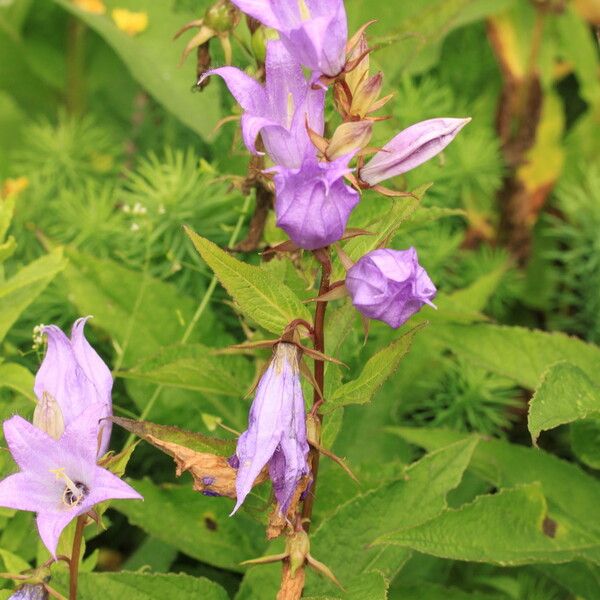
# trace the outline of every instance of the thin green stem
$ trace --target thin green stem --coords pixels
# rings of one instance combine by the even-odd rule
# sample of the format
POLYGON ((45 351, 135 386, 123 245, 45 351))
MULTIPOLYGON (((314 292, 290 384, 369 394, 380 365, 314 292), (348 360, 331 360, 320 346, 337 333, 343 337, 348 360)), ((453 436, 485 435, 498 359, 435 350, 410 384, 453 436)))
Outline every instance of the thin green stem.
MULTIPOLYGON (((182 344, 186 343, 189 339, 194 329, 201 318, 209 303, 216 288, 218 281, 214 274, 193 316, 181 339, 182 344)), ((228 243, 228 247, 234 246, 238 239, 251 202, 251 196, 249 193, 245 198, 240 215, 233 230, 228 243)), ((147 419, 164 387, 160 384, 154 391, 140 416, 140 420, 147 419)), ((135 434, 130 434, 127 438, 124 449, 130 448, 135 439, 135 434)))

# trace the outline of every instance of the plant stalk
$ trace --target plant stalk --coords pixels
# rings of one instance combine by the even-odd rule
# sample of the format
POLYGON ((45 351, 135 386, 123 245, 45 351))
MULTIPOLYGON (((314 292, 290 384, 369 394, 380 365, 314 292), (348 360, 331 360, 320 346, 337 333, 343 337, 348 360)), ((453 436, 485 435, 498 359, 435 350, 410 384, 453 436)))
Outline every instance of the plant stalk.
POLYGON ((84 527, 87 519, 87 515, 82 515, 77 518, 76 529, 73 543, 72 552, 69 564, 70 583, 69 584, 69 600, 77 600, 78 579, 80 558, 84 527))

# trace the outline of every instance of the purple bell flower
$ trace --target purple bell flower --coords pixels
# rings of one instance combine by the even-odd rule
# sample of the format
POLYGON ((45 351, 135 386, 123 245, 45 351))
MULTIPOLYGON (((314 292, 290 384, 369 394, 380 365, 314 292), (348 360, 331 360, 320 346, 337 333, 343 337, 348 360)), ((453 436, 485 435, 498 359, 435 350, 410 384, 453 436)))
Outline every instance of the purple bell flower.
POLYGON ((389 249, 380 249, 372 251, 363 256, 347 271, 346 286, 354 305, 360 313, 367 317, 385 322, 394 328, 398 328, 427 303, 435 308, 432 302, 437 290, 427 273, 419 264, 416 250, 412 247, 407 250, 400 251, 389 249))
POLYGON ((272 361, 261 378, 250 410, 248 429, 239 437, 236 452, 239 464, 236 482, 237 502, 232 514, 236 512, 244 501, 262 470, 267 464, 280 511, 285 515, 301 478, 309 473, 309 466, 307 460, 309 449, 307 440, 305 407, 300 378, 299 363, 299 351, 295 345, 287 343, 280 343, 276 345, 272 361))
MULTIPOLYGON (((111 393, 113 382, 110 370, 97 353, 87 341, 84 334, 84 327, 89 317, 78 319, 73 326, 70 340, 55 324, 44 328, 48 341, 47 352, 35 378, 34 390, 37 397, 39 408, 58 417, 64 428, 80 416, 89 405, 98 404, 104 406, 102 418, 106 418, 112 415, 112 404, 111 393), (54 406, 54 410, 47 410, 49 404, 54 406)), ((101 442, 98 449, 98 458, 107 451, 112 427, 110 421, 103 421, 101 427, 101 442)), ((48 433, 54 435, 50 428, 42 428, 48 433)), ((60 431, 53 437, 60 437, 60 431)))
POLYGON ((383 147, 360 171, 359 176, 362 181, 372 186, 413 169, 440 153, 455 137, 459 132, 471 119, 443 118, 436 118, 417 123, 402 131, 383 147))
POLYGON ((276 191, 275 210, 277 219, 276 224, 283 229, 297 246, 309 250, 324 247, 340 239, 344 232, 351 212, 359 201, 359 195, 355 190, 344 183, 343 176, 351 171, 348 167, 349 157, 345 156, 330 162, 319 162, 315 154, 307 154, 299 169, 273 168, 276 174, 274 178, 276 191))
POLYGON ((69 423, 60 439, 56 440, 18 415, 4 422, 4 433, 10 452, 21 471, 0 481, 0 506, 37 513, 37 526, 43 543, 55 558, 60 534, 72 520, 86 513, 97 504, 112 499, 142 499, 139 494, 119 478, 96 464, 98 441, 98 423, 105 416, 106 406, 100 402, 91 405, 75 419, 69 423))
POLYGON ((343 0, 231 0, 239 9, 266 25, 278 31, 281 39, 293 56, 304 66, 312 70, 317 78, 322 74, 331 77, 337 76, 343 69, 346 61, 347 27, 347 18, 343 0))
POLYGON ((260 134, 268 154, 274 163, 291 168, 299 167, 310 143, 306 128, 307 119, 310 127, 319 133, 323 133, 324 98, 325 92, 321 89, 312 89, 304 77, 300 63, 290 54, 281 41, 268 42, 266 61, 266 81, 264 86, 241 70, 234 67, 224 67, 208 71, 203 76, 217 75, 223 78, 233 96, 245 111, 241 121, 243 140, 250 153, 258 154, 256 147, 256 138, 260 134))

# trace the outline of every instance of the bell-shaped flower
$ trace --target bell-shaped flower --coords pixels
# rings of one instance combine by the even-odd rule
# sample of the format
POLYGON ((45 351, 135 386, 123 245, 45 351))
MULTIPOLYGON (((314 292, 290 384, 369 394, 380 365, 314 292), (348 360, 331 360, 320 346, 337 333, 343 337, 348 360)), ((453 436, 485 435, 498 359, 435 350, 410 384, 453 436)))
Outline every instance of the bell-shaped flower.
POLYGON ((268 465, 269 472, 280 511, 286 513, 295 491, 302 478, 310 472, 307 460, 309 449, 307 440, 305 408, 300 378, 299 361, 299 350, 295 345, 288 343, 278 343, 275 348, 273 359, 259 382, 249 414, 248 428, 238 439, 236 454, 238 469, 236 481, 237 502, 232 514, 236 512, 244 501, 264 467, 268 465))
POLYGON ((41 539, 51 554, 55 556, 60 534, 72 520, 87 513, 97 504, 110 499, 142 499, 139 494, 119 478, 96 464, 98 449, 98 423, 105 415, 105 405, 96 403, 90 406, 67 426, 60 439, 56 440, 19 416, 15 416, 4 422, 4 433, 10 452, 21 471, 0 481, 0 507, 37 512, 37 525, 41 539))
POLYGON ((301 65, 289 52, 281 41, 273 40, 268 43, 266 61, 266 80, 264 86, 241 70, 234 67, 224 67, 207 71, 202 78, 212 75, 217 75, 223 78, 230 91, 244 111, 241 122, 243 139, 246 146, 251 153, 258 154, 256 147, 257 135, 261 135, 266 151, 275 164, 293 168, 299 166, 310 142, 306 128, 307 122, 313 131, 323 132, 324 98, 324 90, 311 88, 304 76, 301 65))
POLYGON ((346 62, 347 26, 347 18, 343 0, 231 0, 239 9, 266 25, 278 31, 281 39, 293 56, 304 66, 312 70, 316 77, 322 74, 328 77, 335 77, 343 70, 346 62))
MULTIPOLYGON (((39 418, 50 425, 42 428, 53 437, 59 437, 61 427, 66 427, 76 419, 91 404, 101 404, 104 408, 103 417, 109 417, 112 413, 111 393, 113 382, 110 370, 98 354, 87 341, 84 334, 84 328, 88 318, 81 318, 74 323, 70 340, 55 324, 44 328, 48 341, 47 352, 35 378, 34 390, 38 400, 38 414, 42 412, 39 418)), ((101 427, 101 442, 99 448, 99 457, 107 451, 110 439, 111 425, 110 421, 104 421, 101 427)), ((41 423, 36 418, 36 425, 41 423)))
POLYGON ((471 119, 447 118, 436 118, 417 123, 402 131, 383 147, 365 166, 360 169, 359 176, 360 180, 370 186, 374 186, 383 181, 413 169, 440 153, 455 137, 459 132, 471 119))
POLYGON ((407 250, 400 251, 389 249, 380 249, 372 251, 363 256, 347 271, 346 286, 354 305, 360 313, 367 317, 385 322, 394 328, 398 328, 426 304, 433 306, 432 302, 437 290, 424 268, 419 265, 416 250, 412 247, 407 250))
POLYGON ((309 152, 300 167, 295 169, 275 168, 275 200, 276 224, 283 229, 297 246, 309 250, 320 248, 339 240, 344 233, 351 212, 359 201, 359 193, 344 183, 344 176, 351 171, 348 167, 349 155, 343 156, 330 162, 317 160, 316 153, 309 152))

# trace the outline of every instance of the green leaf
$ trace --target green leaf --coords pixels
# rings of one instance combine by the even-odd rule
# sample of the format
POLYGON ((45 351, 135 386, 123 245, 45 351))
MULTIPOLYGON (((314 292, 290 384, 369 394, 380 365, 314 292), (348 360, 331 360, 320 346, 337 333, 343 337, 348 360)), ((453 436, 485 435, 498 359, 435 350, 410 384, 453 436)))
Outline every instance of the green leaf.
POLYGON ((100 35, 117 53, 139 84, 145 89, 161 104, 185 124, 204 138, 212 137, 215 125, 221 116, 219 86, 209 85, 202 93, 194 94, 189 90, 196 80, 194 60, 189 61, 179 69, 178 64, 185 41, 173 42, 173 35, 187 22, 198 18, 202 13, 202 5, 207 6, 209 2, 203 2, 194 11, 182 9, 174 11, 170 2, 145 2, 141 0, 104 0, 108 10, 105 15, 96 15, 77 8, 71 0, 54 0, 63 8, 79 18, 100 35), (148 29, 133 37, 118 29, 110 15, 114 7, 146 12, 148 16, 148 29))
POLYGON ((0 341, 4 338, 7 332, 19 317, 52 280, 65 266, 62 249, 57 249, 30 263, 19 271, 15 276, 0 285, 0 341))
POLYGON ((542 380, 529 404, 528 421, 528 426, 534 445, 542 431, 550 430, 560 425, 600 414, 600 387, 594 385, 587 375, 579 368, 571 364, 562 362, 550 367, 543 376, 542 380))
POLYGON ((572 423, 570 428, 571 446, 574 453, 581 462, 594 469, 600 469, 600 419, 595 418, 588 419, 572 423))
POLYGON ((213 566, 237 572, 244 570, 240 562, 260 556, 266 545, 264 538, 264 528, 258 523, 242 512, 230 517, 234 501, 224 498, 206 497, 192 490, 190 486, 167 485, 159 486, 147 479, 129 482, 144 498, 144 502, 124 501, 115 502, 112 506, 127 516, 130 522, 158 539, 175 547, 184 554, 213 566))
POLYGON ((368 360, 359 376, 355 379, 344 384, 335 390, 334 394, 323 407, 324 412, 330 412, 341 406, 349 404, 363 404, 371 401, 373 397, 386 380, 396 371, 400 362, 409 350, 414 337, 427 323, 421 323, 386 347, 375 354, 368 360))
POLYGON ((4 571, 13 574, 17 574, 30 569, 31 565, 26 561, 22 558, 14 553, 4 549, 0 549, 0 556, 4 564, 4 571))
POLYGON ((455 510, 448 510, 432 520, 414 527, 381 536, 374 544, 394 544, 443 558, 495 564, 509 566, 537 563, 556 563, 567 562, 583 555, 592 555, 600 559, 600 539, 585 529, 574 529, 555 517, 550 518, 541 485, 535 483, 503 490, 494 495, 480 496, 472 503, 455 510))
POLYGON ((455 354, 477 365, 514 380, 525 388, 535 389, 542 375, 548 367, 560 361, 568 361, 586 373, 596 384, 600 384, 600 371, 597 366, 600 362, 600 348, 560 333, 550 333, 522 328, 483 324, 463 325, 448 324, 439 327, 437 332, 438 338, 446 342, 455 354))
POLYGON ((393 591, 390 596, 392 599, 396 600, 505 600, 505 596, 492 595, 480 593, 470 593, 457 588, 438 585, 425 582, 422 582, 417 585, 410 585, 394 587, 393 591))
POLYGON ((292 320, 297 319, 311 320, 308 310, 288 287, 270 273, 260 268, 239 261, 213 243, 187 228, 186 231, 200 254, 238 305, 242 313, 267 330, 279 335, 292 320))
MULTIPOLYGON (((595 512, 600 495, 600 482, 587 474, 574 464, 560 459, 539 449, 529 448, 498 440, 484 439, 479 436, 432 428, 424 429, 400 427, 388 429, 406 440, 430 450, 445 447, 448 443, 475 438, 479 440, 470 468, 481 478, 498 488, 536 483, 540 483, 549 506, 551 517, 558 517, 565 529, 575 531, 586 531, 600 541, 600 524, 589 516, 595 512)), ((597 552, 591 556, 596 560, 597 552)))
MULTIPOLYGON (((449 446, 426 456, 408 468, 405 477, 395 479, 356 497, 342 506, 321 524, 311 535, 311 552, 316 558, 325 562, 343 585, 356 577, 375 570, 381 571, 386 577, 391 577, 409 557, 409 553, 397 548, 370 548, 369 544, 377 537, 391 530, 412 526, 433 518, 446 507, 446 495, 459 484, 468 465, 477 442, 472 440, 449 446)), ((335 590, 325 583, 320 581, 310 585, 307 593, 317 594, 335 590)))
MULTIPOLYGON (((118 573, 81 573, 79 577, 78 600, 124 600, 173 600, 195 598, 202 598, 202 600, 228 600, 229 596, 222 587, 206 578, 198 578, 183 574, 160 574, 124 572, 118 573)), ((62 587, 62 591, 66 592, 68 581, 66 575, 62 575, 58 580, 62 587)))
POLYGON ((239 356, 229 355, 216 355, 212 349, 200 344, 178 345, 162 348, 159 353, 145 360, 128 370, 118 372, 117 375, 124 378, 144 381, 201 392, 209 397, 213 395, 223 396, 239 399, 252 381, 253 374, 250 363, 239 356))
POLYGON ((18 364, 12 363, 2 363, 0 366, 0 386, 10 388, 26 397, 36 403, 36 398, 33 392, 34 380, 33 374, 26 368, 18 364))
POLYGON ((203 452, 216 454, 222 456, 230 456, 235 450, 235 442, 230 442, 211 437, 198 433, 183 430, 177 427, 156 424, 145 421, 139 421, 117 417, 112 417, 113 422, 152 444, 152 437, 161 441, 169 442, 183 446, 197 452, 203 452))
POLYGON ((576 596, 590 600, 594 598, 600 598, 600 567, 586 562, 576 561, 571 563, 548 566, 542 565, 537 568, 548 577, 572 592, 576 596))
MULTIPOLYGON (((110 259, 100 259, 68 249, 70 261, 65 273, 71 301, 76 305, 81 314, 94 314, 93 323, 109 332, 119 351, 125 355, 124 364, 128 365, 159 351, 165 346, 171 345, 182 337, 194 314, 196 303, 172 285, 162 282, 142 273, 128 269, 110 259)), ((215 324, 211 311, 207 310, 197 328, 196 337, 209 333, 215 324)))

